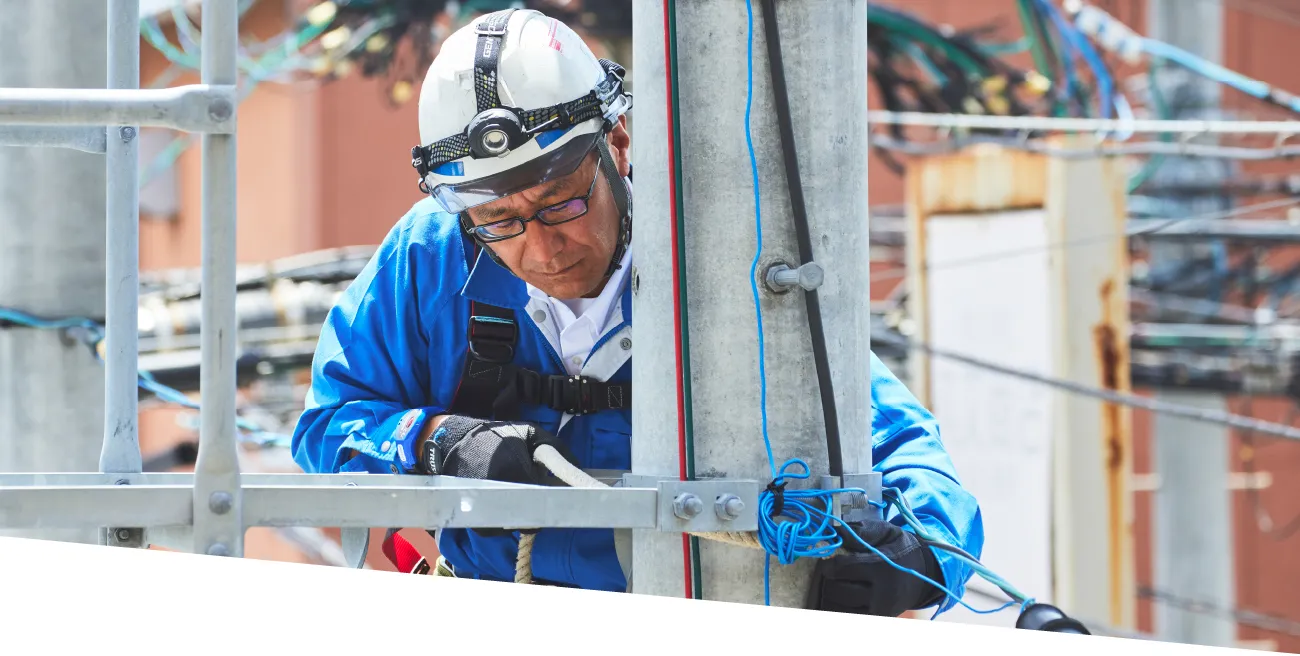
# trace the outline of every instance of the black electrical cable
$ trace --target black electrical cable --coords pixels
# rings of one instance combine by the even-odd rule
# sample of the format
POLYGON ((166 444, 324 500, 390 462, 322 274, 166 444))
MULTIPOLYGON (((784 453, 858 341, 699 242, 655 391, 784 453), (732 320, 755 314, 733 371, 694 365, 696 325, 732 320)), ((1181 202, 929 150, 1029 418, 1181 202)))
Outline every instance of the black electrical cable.
MULTIPOLYGON (((794 143, 788 96, 785 81, 774 0, 762 0, 767 49, 787 179, 798 243, 800 264, 812 262, 813 256, 807 218, 794 143)), ((843 462, 836 408, 819 303, 816 290, 807 290, 804 295, 806 302, 811 339, 825 425, 829 475, 843 476, 843 462)))

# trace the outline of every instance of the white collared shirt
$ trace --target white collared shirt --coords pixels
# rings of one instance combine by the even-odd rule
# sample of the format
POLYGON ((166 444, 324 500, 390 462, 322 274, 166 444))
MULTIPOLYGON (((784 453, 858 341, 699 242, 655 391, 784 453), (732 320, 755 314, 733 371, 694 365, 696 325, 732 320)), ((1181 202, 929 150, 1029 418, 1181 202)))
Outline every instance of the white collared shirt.
POLYGON ((535 312, 532 318, 540 327, 550 323, 558 332, 558 342, 549 331, 545 331, 570 375, 579 375, 595 344, 609 326, 613 310, 617 307, 621 313, 620 299, 627 281, 627 272, 631 265, 632 251, 630 246, 622 258, 620 268, 615 271, 597 297, 566 300, 552 298, 532 285, 527 285, 528 295, 537 302, 529 304, 534 307, 542 306, 547 316, 538 318, 535 312))

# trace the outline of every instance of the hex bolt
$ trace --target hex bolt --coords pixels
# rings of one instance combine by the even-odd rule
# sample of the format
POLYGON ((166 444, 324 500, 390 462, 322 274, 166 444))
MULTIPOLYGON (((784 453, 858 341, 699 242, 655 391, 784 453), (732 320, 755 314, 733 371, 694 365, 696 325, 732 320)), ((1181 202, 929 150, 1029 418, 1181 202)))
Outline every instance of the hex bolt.
POLYGON ((119 135, 121 140, 128 143, 135 139, 137 135, 136 129, 132 127, 121 127, 119 130, 119 135))
POLYGON ((682 493, 675 498, 673 504, 673 511, 676 516, 687 521, 697 516, 702 512, 704 508, 702 500, 696 495, 689 493, 682 493))
POLYGON ((228 492, 215 492, 210 495, 209 503, 209 507, 211 511, 217 514, 224 514, 230 511, 233 505, 233 498, 228 492))
POLYGON ((717 497, 715 501, 715 511, 719 518, 723 520, 732 520, 738 518, 745 508, 744 502, 737 496, 730 494, 724 494, 717 497))
POLYGON ((231 555, 228 548, 224 543, 216 543, 211 545, 207 551, 208 555, 223 557, 231 555))
POLYGON ((814 262, 810 262, 793 269, 784 263, 778 263, 771 266, 766 272, 765 281, 768 288, 777 293, 782 293, 795 287, 799 287, 807 291, 811 291, 820 287, 824 279, 824 273, 820 265, 814 262))
POLYGON ((125 528, 120 528, 116 530, 115 535, 118 542, 126 542, 130 540, 131 536, 130 530, 125 528))

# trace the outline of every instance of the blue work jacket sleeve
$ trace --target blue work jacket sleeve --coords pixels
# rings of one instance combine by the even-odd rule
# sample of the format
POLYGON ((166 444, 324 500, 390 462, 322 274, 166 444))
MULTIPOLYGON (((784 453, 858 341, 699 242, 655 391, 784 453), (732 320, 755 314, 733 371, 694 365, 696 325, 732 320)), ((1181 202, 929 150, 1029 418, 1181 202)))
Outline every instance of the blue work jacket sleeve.
MULTIPOLYGON (((405 473, 398 456, 400 438, 419 432, 427 419, 445 410, 430 394, 430 336, 423 327, 421 317, 434 317, 456 292, 425 282, 432 288, 421 290, 419 281, 446 281, 445 287, 456 281, 455 272, 413 271, 417 264, 430 259, 410 257, 412 250, 428 247, 431 217, 413 211, 390 232, 367 265, 336 302, 325 319, 314 357, 310 390, 290 443, 295 461, 308 473, 364 472, 381 473, 405 473)), ((455 267, 455 261, 442 266, 455 267)))
MULTIPOLYGON (((872 442, 874 469, 882 473, 882 486, 896 488, 924 528, 933 538, 961 548, 978 560, 981 556, 984 539, 981 511, 975 497, 962 487, 953 464, 943 445, 937 420, 872 352, 871 359, 873 421, 872 442)), ((945 596, 938 604, 935 616, 955 606, 974 570, 957 556, 944 550, 933 549, 944 576, 945 587, 957 597, 945 596)), ((891 507, 885 519, 901 526, 907 525, 896 509, 891 507)))

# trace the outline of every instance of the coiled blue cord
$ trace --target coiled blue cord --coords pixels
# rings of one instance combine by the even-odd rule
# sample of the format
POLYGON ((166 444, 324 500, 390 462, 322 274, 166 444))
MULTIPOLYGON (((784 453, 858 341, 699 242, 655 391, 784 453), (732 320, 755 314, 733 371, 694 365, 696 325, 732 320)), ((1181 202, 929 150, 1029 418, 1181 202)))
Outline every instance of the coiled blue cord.
MULTIPOLYGON (((864 490, 854 488, 784 490, 787 479, 808 479, 810 472, 807 463, 797 458, 786 461, 777 471, 768 429, 764 331, 757 279, 757 271, 762 252, 761 195, 751 128, 751 114, 753 103, 753 0, 746 0, 747 20, 747 88, 745 118, 745 136, 750 161, 754 196, 756 248, 750 271, 750 283, 754 304, 757 329, 761 432, 772 477, 772 486, 760 493, 758 538, 766 553, 764 561, 764 604, 770 605, 770 572, 771 556, 776 555, 780 563, 787 565, 802 557, 827 558, 843 546, 843 539, 835 528, 836 523, 848 525, 825 509, 834 509, 834 495, 846 493, 867 494, 864 490), (777 513, 777 491, 781 494, 781 510, 777 513), (789 471, 795 464, 802 468, 801 472, 789 471), (787 521, 775 521, 778 516, 787 521)), ((977 614, 992 614, 1021 603, 1022 610, 1032 602, 976 561, 953 553, 1015 599, 994 610, 978 610, 968 605, 955 593, 916 571, 896 564, 872 545, 867 543, 850 528, 847 532, 860 544, 897 570, 913 575, 941 590, 957 603, 977 614)), ((892 505, 898 507, 901 515, 917 532, 918 537, 930 539, 899 493, 893 495, 892 505)), ((887 504, 871 501, 874 507, 885 509, 887 504)))

